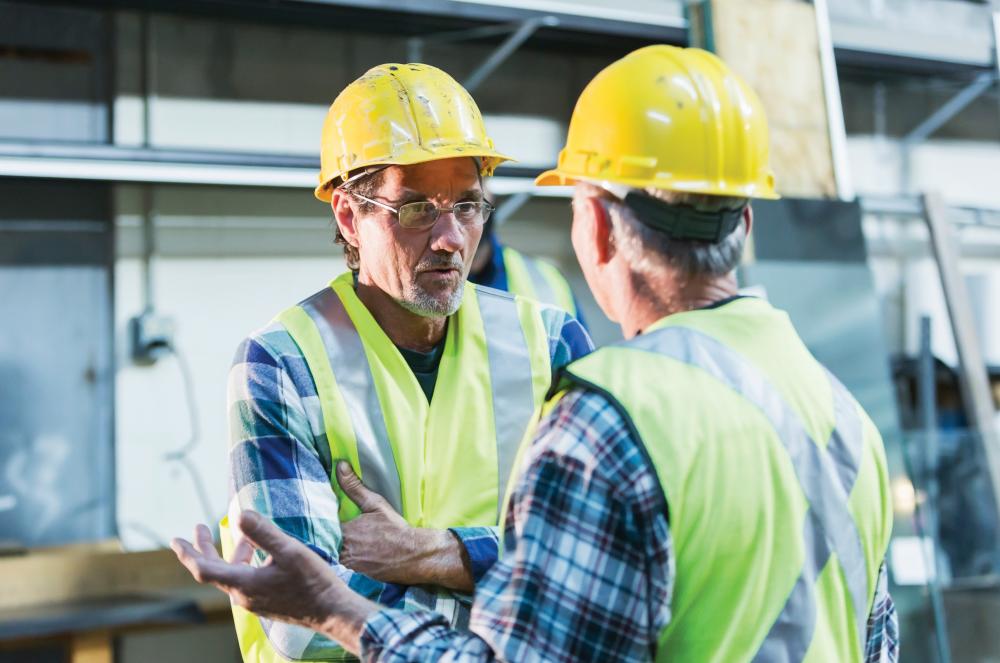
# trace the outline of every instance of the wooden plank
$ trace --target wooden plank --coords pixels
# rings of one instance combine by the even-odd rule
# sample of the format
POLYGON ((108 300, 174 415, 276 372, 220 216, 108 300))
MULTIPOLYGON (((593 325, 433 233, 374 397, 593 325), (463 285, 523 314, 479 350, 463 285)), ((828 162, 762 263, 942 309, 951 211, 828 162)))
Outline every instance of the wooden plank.
POLYGON ((79 634, 72 639, 70 645, 70 663, 114 663, 114 645, 112 634, 106 631, 99 631, 79 634))
POLYGON ((92 549, 78 547, 37 551, 18 557, 0 558, 0 585, 5 588, 0 594, 0 609, 138 594, 181 593, 205 598, 198 602, 213 610, 224 608, 226 595, 199 587, 169 549, 130 553, 109 550, 107 546, 98 546, 92 549))
POLYGON ((771 132, 771 159, 779 191, 785 196, 835 198, 837 192, 826 110, 815 10, 812 4, 798 0, 711 0, 712 35, 715 51, 758 92, 768 116, 771 132))

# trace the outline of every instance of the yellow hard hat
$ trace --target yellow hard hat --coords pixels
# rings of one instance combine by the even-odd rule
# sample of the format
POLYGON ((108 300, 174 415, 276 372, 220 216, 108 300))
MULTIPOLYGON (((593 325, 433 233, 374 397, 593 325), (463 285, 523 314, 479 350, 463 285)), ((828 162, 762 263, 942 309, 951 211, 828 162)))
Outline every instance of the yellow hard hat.
POLYGON ((602 181, 634 188, 656 187, 662 189, 725 196, 778 199, 768 161, 769 133, 762 105, 755 92, 720 59, 705 50, 656 45, 639 49, 606 67, 588 84, 577 102, 570 123, 566 145, 559 155, 557 167, 538 176, 536 185, 567 185, 579 180, 602 181))
POLYGON ((467 156, 480 158, 482 175, 490 175, 498 164, 511 158, 496 151, 492 140, 488 137, 480 111, 469 93, 447 73, 427 64, 412 63, 408 64, 383 64, 371 69, 344 89, 331 105, 323 126, 321 150, 321 170, 315 196, 322 201, 330 201, 332 195, 329 184, 355 170, 377 165, 408 165, 447 158, 467 156))

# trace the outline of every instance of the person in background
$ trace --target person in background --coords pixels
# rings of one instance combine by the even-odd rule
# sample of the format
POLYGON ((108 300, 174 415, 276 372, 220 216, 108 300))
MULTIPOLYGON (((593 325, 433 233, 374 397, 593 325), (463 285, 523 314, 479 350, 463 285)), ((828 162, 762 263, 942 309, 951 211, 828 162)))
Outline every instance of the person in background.
POLYGON ((586 326, 577 300, 567 280, 553 264, 527 255, 501 243, 495 232, 495 222, 492 217, 484 226, 483 236, 473 261, 468 280, 476 284, 509 292, 557 307, 569 313, 586 326))

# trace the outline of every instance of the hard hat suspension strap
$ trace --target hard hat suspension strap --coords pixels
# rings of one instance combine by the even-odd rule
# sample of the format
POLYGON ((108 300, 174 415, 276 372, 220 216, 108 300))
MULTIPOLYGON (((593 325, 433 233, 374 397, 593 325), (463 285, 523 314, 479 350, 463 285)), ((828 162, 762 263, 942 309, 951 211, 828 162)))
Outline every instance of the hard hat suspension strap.
POLYGON ((742 220, 745 206, 733 209, 725 209, 714 211, 701 211, 689 205, 669 203, 643 192, 632 190, 627 193, 623 199, 624 204, 635 214, 636 218, 646 226, 665 233, 675 240, 692 240, 717 243, 734 231, 742 220))

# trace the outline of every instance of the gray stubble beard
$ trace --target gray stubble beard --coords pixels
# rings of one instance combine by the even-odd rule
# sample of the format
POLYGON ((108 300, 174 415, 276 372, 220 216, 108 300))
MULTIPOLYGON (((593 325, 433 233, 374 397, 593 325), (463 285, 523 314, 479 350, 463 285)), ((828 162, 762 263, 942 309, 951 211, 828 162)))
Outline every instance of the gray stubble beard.
POLYGON ((447 299, 443 301, 431 295, 414 282, 411 292, 406 299, 398 299, 397 303, 405 309, 422 317, 448 317, 457 312, 461 304, 464 291, 464 281, 454 289, 447 299))

